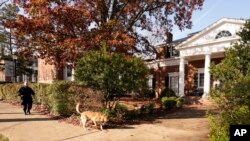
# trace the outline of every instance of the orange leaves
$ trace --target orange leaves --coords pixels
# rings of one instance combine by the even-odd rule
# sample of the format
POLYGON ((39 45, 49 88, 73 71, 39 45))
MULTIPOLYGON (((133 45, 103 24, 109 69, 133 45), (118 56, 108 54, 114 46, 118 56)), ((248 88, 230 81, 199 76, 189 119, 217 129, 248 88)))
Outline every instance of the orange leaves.
POLYGON ((182 29, 192 26, 190 21, 193 11, 201 7, 203 0, 178 0, 173 1, 165 0, 127 0, 119 1, 115 0, 111 2, 111 0, 26 0, 16 0, 17 4, 26 10, 26 16, 20 16, 14 21, 9 21, 5 23, 14 30, 13 31, 19 39, 19 43, 37 47, 37 51, 41 54, 41 57, 45 57, 49 59, 53 58, 62 63, 66 61, 74 62, 77 56, 86 51, 100 49, 101 42, 105 41, 110 50, 118 52, 129 53, 133 50, 142 51, 151 51, 150 47, 152 47, 147 40, 146 36, 137 32, 145 29, 148 32, 154 32, 156 36, 165 36, 165 30, 171 30, 173 24, 177 25, 182 29))

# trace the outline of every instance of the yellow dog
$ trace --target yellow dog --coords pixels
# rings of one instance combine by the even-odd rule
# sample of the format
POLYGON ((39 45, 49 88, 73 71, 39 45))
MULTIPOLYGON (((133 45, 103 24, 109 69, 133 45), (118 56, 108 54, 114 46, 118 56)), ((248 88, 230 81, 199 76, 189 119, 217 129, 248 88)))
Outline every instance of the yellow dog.
POLYGON ((76 105, 76 109, 77 113, 79 113, 81 115, 80 120, 81 118, 81 122, 84 128, 86 129, 86 123, 89 118, 92 122, 93 122, 95 126, 97 126, 97 122, 101 123, 100 124, 100 129, 103 130, 103 127, 102 126, 108 121, 108 117, 104 114, 100 112, 87 111, 81 112, 79 110, 80 103, 78 102, 76 105))

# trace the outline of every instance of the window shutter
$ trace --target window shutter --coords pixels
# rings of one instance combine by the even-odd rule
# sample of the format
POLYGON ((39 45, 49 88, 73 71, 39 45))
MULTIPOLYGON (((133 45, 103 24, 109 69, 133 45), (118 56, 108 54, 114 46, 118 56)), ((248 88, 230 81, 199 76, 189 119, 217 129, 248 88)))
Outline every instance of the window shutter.
POLYGON ((168 88, 169 88, 169 76, 167 74, 165 77, 165 87, 168 88))
POLYGON ((154 90, 156 85, 155 79, 156 78, 152 78, 152 86, 154 90))

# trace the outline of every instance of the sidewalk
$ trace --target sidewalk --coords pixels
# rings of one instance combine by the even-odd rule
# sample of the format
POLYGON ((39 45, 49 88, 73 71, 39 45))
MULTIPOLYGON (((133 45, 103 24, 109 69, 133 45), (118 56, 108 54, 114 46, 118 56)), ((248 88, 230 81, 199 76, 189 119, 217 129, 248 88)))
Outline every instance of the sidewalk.
MULTIPOLYGON (((0 133, 6 136, 12 141, 83 141, 124 141, 164 141, 185 140, 200 141, 205 139, 199 139, 207 134, 207 129, 204 129, 205 132, 203 132, 203 125, 200 130, 199 127, 185 129, 184 121, 181 121, 181 119, 174 119, 171 125, 171 119, 161 119, 160 123, 149 124, 145 124, 129 126, 126 128, 113 129, 109 129, 104 131, 94 130, 96 129, 88 130, 84 130, 81 126, 76 126, 53 120, 46 116, 40 114, 36 112, 32 111, 32 115, 24 115, 21 107, 11 105, 6 103, 0 102, 0 133), (174 126, 179 126, 183 126, 180 128, 174 126)), ((204 119, 200 118, 200 121, 195 119, 198 123, 199 126, 205 123, 204 119)), ((188 125, 191 126, 192 122, 188 118, 189 122, 188 125)))

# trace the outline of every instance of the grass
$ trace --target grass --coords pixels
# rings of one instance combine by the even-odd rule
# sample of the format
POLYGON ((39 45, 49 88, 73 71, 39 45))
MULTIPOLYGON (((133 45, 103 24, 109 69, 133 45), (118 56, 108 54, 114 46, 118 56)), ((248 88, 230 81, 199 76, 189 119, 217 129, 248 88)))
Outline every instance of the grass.
POLYGON ((9 141, 9 139, 7 137, 0 133, 0 141, 9 141))

